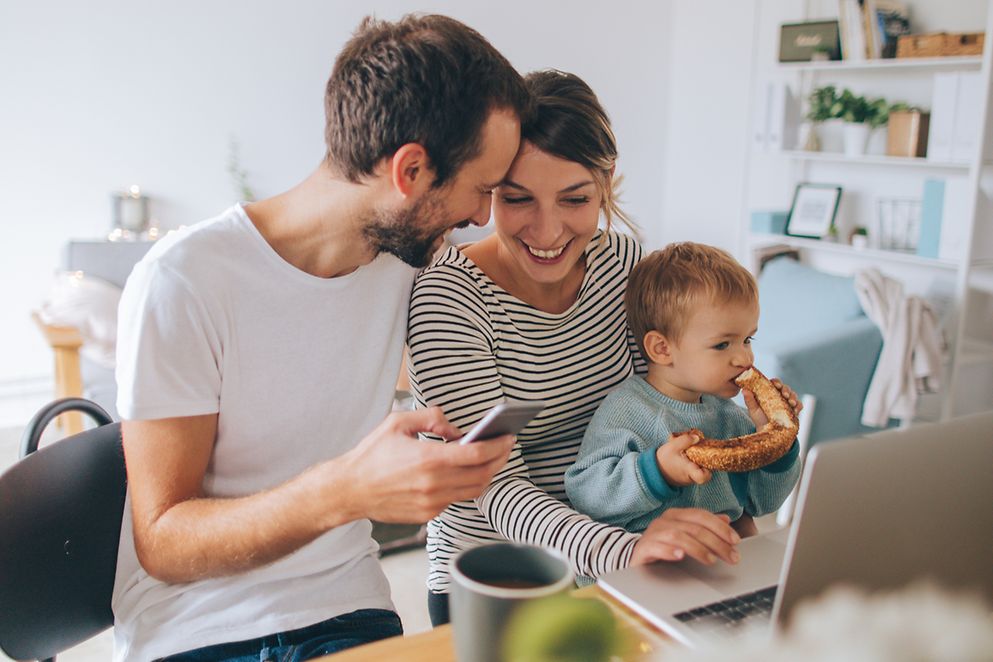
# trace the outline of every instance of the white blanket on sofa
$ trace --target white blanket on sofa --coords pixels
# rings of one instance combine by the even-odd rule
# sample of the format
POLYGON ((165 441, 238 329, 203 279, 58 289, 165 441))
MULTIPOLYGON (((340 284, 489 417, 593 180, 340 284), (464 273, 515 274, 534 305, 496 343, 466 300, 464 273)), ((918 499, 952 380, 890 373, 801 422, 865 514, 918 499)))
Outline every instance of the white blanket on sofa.
POLYGON ((885 427, 891 418, 910 419, 916 414, 918 393, 935 391, 940 385, 944 360, 945 343, 936 315, 930 306, 921 297, 905 295, 903 286, 900 282, 882 275, 877 269, 867 269, 856 274, 855 283, 856 293, 865 313, 879 328, 883 337, 883 346, 863 405, 862 422, 866 426, 885 427))

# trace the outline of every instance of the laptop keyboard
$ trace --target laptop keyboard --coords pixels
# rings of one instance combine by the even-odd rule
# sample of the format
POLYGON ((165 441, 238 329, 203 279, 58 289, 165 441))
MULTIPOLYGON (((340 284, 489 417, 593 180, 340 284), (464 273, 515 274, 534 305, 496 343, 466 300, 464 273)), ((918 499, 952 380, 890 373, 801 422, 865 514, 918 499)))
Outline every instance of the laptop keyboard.
POLYGON ((676 614, 674 618, 693 628, 717 634, 730 634, 734 631, 757 624, 770 622, 777 587, 773 586, 753 592, 740 595, 676 614))

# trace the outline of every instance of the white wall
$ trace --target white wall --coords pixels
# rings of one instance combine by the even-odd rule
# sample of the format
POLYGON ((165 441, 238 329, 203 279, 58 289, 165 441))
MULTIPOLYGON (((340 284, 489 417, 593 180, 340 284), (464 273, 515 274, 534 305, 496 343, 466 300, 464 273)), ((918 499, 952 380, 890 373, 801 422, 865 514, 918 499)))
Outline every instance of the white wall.
POLYGON ((670 61, 669 106, 664 145, 666 170, 662 192, 662 224, 657 235, 659 244, 684 240, 705 242, 735 251, 740 222, 746 133, 750 97, 754 2, 700 2, 685 1, 673 3, 672 28, 668 44, 670 61))
MULTIPOLYGON (((756 0, 664 0, 658 3, 624 0, 594 6, 561 0, 462 1, 371 0, 366 2, 299 0, 290 3, 180 0, 170 3, 93 0, 89 2, 11 0, 0 4, 0 214, 3 239, 0 243, 0 398, 33 385, 38 399, 48 395, 51 355, 27 316, 45 297, 65 239, 101 237, 111 225, 109 193, 137 182, 154 199, 153 213, 166 228, 216 214, 237 198, 226 168, 229 139, 237 136, 251 185, 260 197, 280 192, 309 172, 323 154, 322 89, 336 53, 362 16, 369 13, 393 19, 408 11, 434 11, 455 16, 480 30, 522 71, 551 66, 575 72, 591 83, 611 115, 620 145, 624 205, 640 224, 650 249, 675 240, 704 241, 735 250, 746 207, 745 189, 762 194, 761 181, 779 176, 772 161, 745 173, 753 49, 774 50, 775 34, 755 40, 756 0)), ((973 29, 988 0, 915 0, 910 3, 919 29, 973 29)), ((793 15, 832 16, 835 0, 762 0, 764 15, 774 7, 793 15)), ((790 201, 769 198, 763 205, 781 207, 790 201)))
POLYGON ((0 4, 0 193, 3 237, 0 243, 0 300, 4 323, 0 328, 0 396, 29 383, 45 385, 52 355, 27 316, 45 297, 65 239, 103 237, 110 227, 110 192, 138 183, 153 200, 152 213, 165 228, 192 222, 219 212, 237 198, 226 168, 230 136, 240 140, 242 163, 258 196, 267 196, 287 188, 313 169, 323 153, 323 86, 337 52, 361 17, 371 12, 391 19, 409 11, 434 11, 452 15, 479 29, 522 71, 551 66, 572 71, 589 81, 613 118, 621 150, 627 208, 642 224, 650 241, 656 238, 661 207, 670 5, 617 0, 595 11, 568 0, 484 2, 382 0, 359 3, 306 0, 284 3, 223 0, 158 3, 109 0, 46 2, 14 0, 0 4))

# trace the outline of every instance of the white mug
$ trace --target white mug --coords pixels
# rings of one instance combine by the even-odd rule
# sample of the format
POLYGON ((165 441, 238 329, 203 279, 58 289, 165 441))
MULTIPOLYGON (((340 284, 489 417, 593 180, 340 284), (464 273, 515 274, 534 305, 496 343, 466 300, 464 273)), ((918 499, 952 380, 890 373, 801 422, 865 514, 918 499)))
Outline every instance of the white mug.
POLYGON ((575 588, 574 574, 565 558, 556 551, 530 545, 503 542, 483 545, 462 552, 451 561, 450 572, 454 580, 450 598, 450 611, 454 632, 456 655, 459 662, 499 662, 505 626, 515 608, 529 600, 568 591, 575 588))

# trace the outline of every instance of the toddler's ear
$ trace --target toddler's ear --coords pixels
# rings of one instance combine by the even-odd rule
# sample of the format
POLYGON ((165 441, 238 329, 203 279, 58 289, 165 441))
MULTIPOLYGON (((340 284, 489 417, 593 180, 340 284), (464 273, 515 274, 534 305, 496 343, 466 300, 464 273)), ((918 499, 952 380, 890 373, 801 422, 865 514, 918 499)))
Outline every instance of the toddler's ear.
POLYGON ((655 364, 662 365, 672 365, 671 345, 667 338, 660 333, 654 330, 646 333, 644 337, 644 345, 648 360, 655 364))

